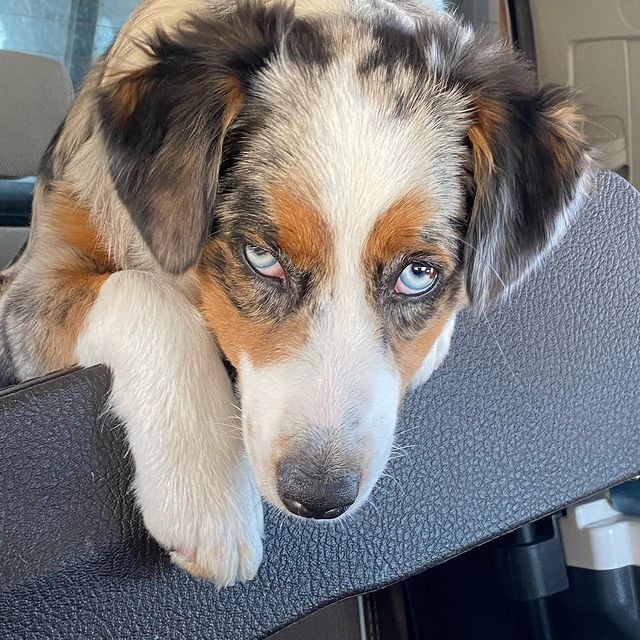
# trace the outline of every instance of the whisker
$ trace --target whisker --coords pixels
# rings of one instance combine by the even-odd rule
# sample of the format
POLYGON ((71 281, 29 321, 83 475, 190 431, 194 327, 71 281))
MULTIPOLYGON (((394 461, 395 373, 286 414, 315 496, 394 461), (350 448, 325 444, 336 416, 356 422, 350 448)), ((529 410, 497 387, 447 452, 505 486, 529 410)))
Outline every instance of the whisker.
MULTIPOLYGON (((482 316, 498 349, 509 372, 518 386, 524 388, 525 386, 513 369, 508 359, 504 350, 498 341, 497 336, 492 326, 487 317, 485 312, 482 312, 482 316)), ((522 400, 527 407, 535 414, 534 408, 526 394, 523 394, 522 400)))
MULTIPOLYGON (((507 286, 503 279, 493 265, 489 261, 487 264, 491 270, 495 275, 504 288, 507 289, 507 286)), ((474 251, 477 251, 477 248, 468 242, 463 239, 460 241, 474 251)))
POLYGON ((278 534, 279 536, 284 525, 285 519, 286 517, 284 513, 283 513, 279 510, 277 510, 278 515, 280 520, 278 528, 278 534))
MULTIPOLYGON (((406 489, 405 488, 402 484, 397 478, 390 474, 386 472, 381 473, 381 477, 387 478, 395 483, 397 487, 404 491, 406 489)), ((383 487, 379 487, 383 489, 385 488, 383 487)))
POLYGON ((396 437, 399 437, 406 434, 419 429, 424 429, 423 425, 416 425, 416 426, 408 428, 396 433, 396 437))
POLYGON ((415 444, 411 444, 399 445, 397 444, 393 445, 392 450, 402 450, 414 448, 418 447, 420 445, 413 443, 415 444))
POLYGON ((618 134, 617 134, 612 130, 600 123, 592 119, 588 121, 591 125, 599 127, 602 130, 613 137, 617 137, 618 134))
POLYGON ((394 491, 386 487, 380 486, 382 485, 377 485, 375 489, 376 492, 380 491, 381 492, 386 496, 390 496, 394 497, 395 493, 394 491))
POLYGON ((371 505, 376 512, 379 518, 383 517, 382 516, 381 512, 378 507, 375 503, 370 497, 367 503, 371 505))

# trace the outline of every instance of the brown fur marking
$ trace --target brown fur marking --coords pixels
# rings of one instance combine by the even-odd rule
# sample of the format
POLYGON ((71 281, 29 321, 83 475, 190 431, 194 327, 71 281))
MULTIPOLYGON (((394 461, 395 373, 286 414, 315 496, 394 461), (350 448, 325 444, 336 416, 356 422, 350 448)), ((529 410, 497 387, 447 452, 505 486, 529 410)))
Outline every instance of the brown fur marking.
POLYGON ((91 219, 89 209, 81 204, 73 193, 63 186, 56 186, 49 196, 46 211, 46 227, 51 234, 50 242, 72 250, 66 257, 63 253, 53 261, 49 270, 41 279, 39 286, 46 288, 47 293, 43 297, 47 305, 41 320, 33 325, 33 330, 44 335, 39 336, 41 355, 50 371, 76 365, 75 350, 80 331, 103 282, 116 269, 101 238, 97 228, 91 219))
POLYGON ((233 76, 227 76, 223 82, 221 88, 226 108, 225 111, 222 126, 224 132, 236 118, 240 112, 245 102, 245 94, 239 79, 233 76))
POLYGON ((409 193, 396 201, 378 218, 367 240, 363 255, 365 263, 370 270, 377 264, 387 264, 399 255, 419 252, 423 252, 431 256, 444 266, 455 268, 455 258, 441 243, 428 241, 428 226, 434 211, 425 194, 409 193))
MULTIPOLYGON (((441 264, 451 269, 455 268, 455 257, 441 244, 428 242, 425 238, 433 211, 426 197, 421 194, 412 193, 400 198, 379 217, 368 239, 365 249, 365 262, 371 266, 377 263, 387 263, 399 255, 422 251, 431 256, 441 264)), ((439 303, 440 307, 425 329, 412 339, 404 338, 396 332, 390 332, 389 338, 392 352, 404 386, 410 382, 451 315, 453 303, 450 296, 444 296, 439 303)))
POLYGON ((425 198, 416 194, 407 194, 389 207, 377 220, 372 231, 369 236, 365 249, 365 259, 383 263, 387 263, 400 254, 423 249, 425 245, 422 235, 426 224, 431 212, 425 198))
POLYGON ((279 186, 272 191, 272 198, 280 248, 286 253, 299 268, 305 271, 327 274, 333 272, 333 239, 331 230, 316 207, 311 203, 309 199, 297 196, 284 186, 279 186))
POLYGON ((47 204, 48 216, 48 225, 58 239, 76 251, 80 257, 87 258, 99 263, 100 271, 114 271, 115 267, 110 259, 107 248, 102 241, 98 230, 91 218, 89 209, 80 204, 75 196, 65 188, 59 188, 51 193, 47 204))
POLYGON ((581 127, 586 119, 577 104, 570 101, 563 101, 550 110, 542 114, 549 125, 549 136, 547 142, 556 161, 556 165, 561 171, 574 165, 575 159, 580 154, 580 150, 586 150, 588 145, 581 127))
POLYGON ((586 119, 585 116, 580 109, 578 103, 567 100, 556 105, 555 108, 548 112, 543 114, 546 117, 562 126, 570 125, 568 126, 578 127, 584 123, 586 119))
POLYGON ((60 303, 53 308, 47 328, 48 336, 44 343, 48 358, 52 364, 52 368, 66 368, 76 364, 75 353, 77 341, 87 316, 95 300, 104 281, 109 277, 110 273, 82 273, 70 271, 58 271, 51 274, 55 279, 52 286, 60 303))
MULTIPOLYGON (((212 274, 207 272, 207 261, 206 256, 197 272, 202 293, 201 310, 210 329, 216 337, 222 349, 233 365, 237 367, 241 354, 247 354, 254 365, 265 365, 279 361, 303 346, 308 332, 309 316, 306 309, 301 309, 277 323, 267 315, 249 317, 238 310, 212 274)), ((333 244, 331 231, 319 212, 309 199, 295 195, 284 186, 273 188, 272 195, 273 216, 276 227, 279 247, 293 262, 297 268, 313 274, 315 281, 319 277, 325 277, 333 271, 333 244)), ((227 275, 238 295, 248 300, 253 296, 252 283, 239 273, 227 275)), ((226 257, 225 262, 232 265, 234 259, 229 247, 223 242, 214 239, 208 243, 206 253, 215 252, 226 257)))
POLYGON ((149 75, 150 71, 149 67, 145 67, 134 71, 121 72, 113 74, 113 85, 111 91, 111 104, 116 121, 116 126, 123 126, 127 120, 134 112, 138 104, 143 98, 148 91, 152 90, 152 83, 149 75))
POLYGON ((309 319, 303 312, 293 315, 277 326, 265 319, 252 319, 244 315, 235 307, 215 280, 199 272, 202 296, 201 309, 205 320, 227 358, 237 369, 241 354, 247 354, 254 365, 264 365, 276 362, 286 357, 303 345, 307 334, 309 319))
POLYGON ((474 164, 477 175, 488 175, 492 173, 495 164, 490 142, 495 132, 505 121, 505 116, 503 108, 499 103, 479 97, 476 101, 476 121, 470 128, 468 134, 473 150, 474 164))
POLYGON ((418 370, 451 316, 451 310, 441 310, 435 318, 431 320, 426 328, 413 339, 407 340, 399 337, 391 338, 391 344, 395 359, 401 377, 403 388, 409 384, 418 370))

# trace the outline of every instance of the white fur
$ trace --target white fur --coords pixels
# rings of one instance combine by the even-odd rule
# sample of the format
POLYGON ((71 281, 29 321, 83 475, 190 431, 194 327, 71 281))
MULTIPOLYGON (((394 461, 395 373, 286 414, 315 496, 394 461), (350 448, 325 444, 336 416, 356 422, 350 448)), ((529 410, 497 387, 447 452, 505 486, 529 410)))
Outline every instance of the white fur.
MULTIPOLYGON (((275 92, 267 98, 278 105, 284 113, 301 112, 300 134, 296 132, 295 164, 290 171, 302 168, 306 176, 311 176, 320 209, 330 225, 351 244, 348 256, 358 255, 378 217, 399 198, 413 192, 428 195, 433 213, 445 220, 456 216, 461 204, 461 197, 456 194, 454 198, 447 183, 463 161, 463 151, 458 143, 457 133, 464 125, 464 104, 456 105, 456 96, 452 94, 452 104, 459 108, 438 111, 426 98, 416 102, 413 117, 404 120, 392 117, 388 94, 380 95, 374 87, 369 88, 358 76, 356 60, 340 59, 325 74, 316 92, 303 96, 293 90, 291 94, 306 102, 303 109, 285 104, 275 92)), ((263 91, 268 92, 272 76, 275 87, 287 81, 276 67, 266 79, 263 91)), ((281 141, 284 149, 286 141, 275 127, 267 132, 281 141)), ((398 69, 394 81, 402 88, 404 78, 402 69, 398 69)), ((297 124, 288 124, 287 135, 297 128, 297 124)), ((290 70, 287 75, 295 79, 290 70)))
POLYGON ((401 391, 400 376, 385 354, 378 335, 371 322, 371 312, 365 301, 352 300, 350 306, 346 300, 334 300, 312 326, 308 340, 302 349, 286 361, 266 366, 255 366, 246 355, 240 363, 240 388, 243 404, 243 421, 247 448, 258 483, 263 494, 272 504, 281 505, 270 470, 274 454, 280 459, 299 458, 299 453, 311 449, 320 450, 330 466, 357 470, 361 475, 359 492, 355 508, 364 502, 387 462, 392 445, 401 391))
POLYGON ((446 357, 449 351, 456 320, 456 315, 455 313, 447 323, 438 337, 409 385, 409 390, 415 390, 429 379, 433 373, 442 363, 446 357))
POLYGON ((238 413, 234 405, 230 382, 210 337, 197 311, 182 293, 166 279, 145 272, 125 271, 111 275, 103 285, 89 316, 77 348, 78 362, 84 366, 106 363, 113 374, 111 408, 125 422, 129 445, 135 460, 135 492, 147 528, 158 542, 173 553, 173 561, 194 573, 212 578, 219 586, 253 578, 262 559, 262 506, 243 450, 238 413))

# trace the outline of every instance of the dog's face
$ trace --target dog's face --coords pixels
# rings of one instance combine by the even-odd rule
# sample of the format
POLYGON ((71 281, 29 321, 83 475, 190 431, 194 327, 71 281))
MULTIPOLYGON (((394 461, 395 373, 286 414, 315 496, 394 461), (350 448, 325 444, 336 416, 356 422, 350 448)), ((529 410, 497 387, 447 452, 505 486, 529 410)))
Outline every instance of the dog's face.
POLYGON ((411 381, 431 374, 439 341, 447 341, 455 314, 468 302, 481 309, 519 280, 561 232, 583 191, 589 152, 577 129, 578 113, 570 97, 560 90, 538 91, 524 68, 499 49, 476 42, 470 32, 445 16, 414 23, 389 16, 360 19, 354 17, 296 18, 290 9, 247 6, 221 18, 195 21, 172 41, 160 38, 154 46, 155 63, 121 80, 102 95, 112 174, 117 188, 154 255, 165 269, 179 273, 197 263, 202 311, 222 351, 238 371, 246 447, 260 488, 269 501, 298 515, 332 519, 365 500, 388 460, 401 401, 411 381), (131 158, 145 161, 134 169, 131 158))
POLYGON ((247 448, 263 492, 272 502, 305 512, 294 503, 327 505, 330 515, 367 496, 389 457, 401 396, 440 334, 460 305, 462 248, 460 232, 464 209, 462 182, 465 151, 463 125, 453 106, 441 103, 440 124, 428 122, 436 106, 425 103, 424 111, 398 116, 383 70, 359 71, 354 63, 338 58, 324 70, 301 67, 264 69, 256 93, 245 106, 246 113, 256 114, 256 123, 238 118, 236 136, 243 136, 221 186, 217 203, 218 231, 207 243, 201 267, 204 312, 225 354, 238 370, 247 448))

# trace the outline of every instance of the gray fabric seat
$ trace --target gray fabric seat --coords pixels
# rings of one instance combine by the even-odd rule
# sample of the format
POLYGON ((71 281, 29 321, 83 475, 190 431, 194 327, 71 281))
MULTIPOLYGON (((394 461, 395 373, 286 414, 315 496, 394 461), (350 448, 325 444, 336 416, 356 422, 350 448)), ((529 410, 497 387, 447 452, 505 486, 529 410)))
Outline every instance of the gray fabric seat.
POLYGON ((41 56, 16 51, 0 50, 0 134, 2 143, 0 147, 0 178, 17 178, 35 175, 46 147, 66 115, 74 96, 71 80, 64 66, 59 61, 41 56))
POLYGON ((27 240, 33 190, 33 180, 15 180, 35 175, 44 151, 63 120, 73 100, 74 93, 70 77, 62 63, 46 57, 15 51, 0 50, 0 269, 10 263, 27 240))

